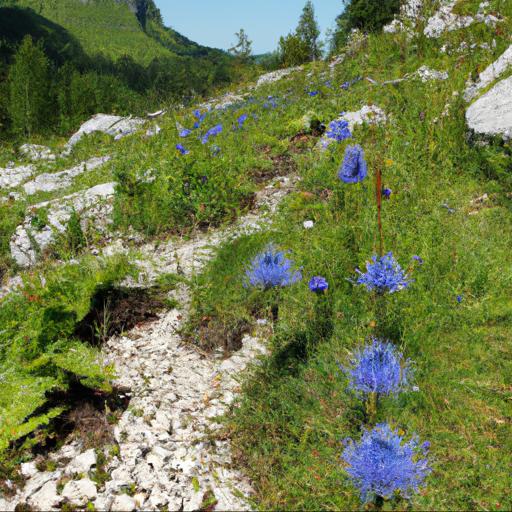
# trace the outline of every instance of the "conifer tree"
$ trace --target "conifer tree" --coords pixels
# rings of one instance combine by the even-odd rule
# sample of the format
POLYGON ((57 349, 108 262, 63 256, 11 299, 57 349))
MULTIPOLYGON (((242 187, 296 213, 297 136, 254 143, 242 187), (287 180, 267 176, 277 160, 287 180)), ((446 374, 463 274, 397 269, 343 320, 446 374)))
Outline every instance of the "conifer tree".
POLYGON ((248 36, 242 27, 239 32, 235 33, 235 35, 237 38, 237 43, 231 48, 228 51, 237 58, 244 63, 248 61, 252 53, 252 41, 248 37, 248 36))
POLYGON ((320 35, 320 30, 315 17, 314 7, 311 0, 308 0, 305 5, 296 31, 296 34, 308 49, 308 59, 311 61, 317 61, 321 56, 321 45, 318 39, 320 35))
POLYGON ((41 46, 33 42, 31 36, 26 36, 23 40, 15 55, 13 63, 10 67, 8 76, 9 90, 9 111, 14 131, 29 136, 48 125, 51 102, 49 91, 51 90, 51 83, 49 71, 49 62, 41 46))

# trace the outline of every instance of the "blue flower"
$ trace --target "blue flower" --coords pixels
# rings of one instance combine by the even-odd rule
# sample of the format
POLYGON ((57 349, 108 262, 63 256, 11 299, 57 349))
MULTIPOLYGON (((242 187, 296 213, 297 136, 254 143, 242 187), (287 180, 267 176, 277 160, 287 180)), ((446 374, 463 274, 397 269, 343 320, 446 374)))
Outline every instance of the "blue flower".
POLYGON ((331 139, 335 140, 339 142, 351 137, 352 136, 349 127, 349 123, 345 120, 339 119, 332 121, 329 125, 328 129, 326 132, 326 136, 331 139))
POLYGON ((190 153, 190 151, 185 148, 182 144, 178 144, 177 143, 176 148, 182 155, 186 155, 190 153))
POLYGON ((390 198, 392 194, 392 190, 388 188, 384 188, 382 192, 383 196, 385 199, 389 199, 390 198))
POLYGON ((420 256, 416 255, 415 254, 412 258, 412 260, 416 261, 420 264, 418 265, 423 265, 424 261, 420 256))
POLYGON ((379 295, 386 292, 393 293, 399 291, 407 287, 412 281, 407 278, 410 276, 407 275, 393 256, 392 252, 381 257, 373 256, 371 262, 366 263, 367 271, 364 273, 357 269, 356 270, 359 275, 356 284, 365 286, 368 291, 376 291, 379 295))
POLYGON ((223 128, 221 124, 220 124, 213 127, 206 132, 201 138, 201 140, 202 144, 206 144, 211 136, 215 136, 219 134, 223 131, 223 128))
POLYGON ((399 352, 392 343, 384 342, 374 338, 372 343, 357 351, 349 366, 340 368, 348 375, 350 381, 349 388, 357 392, 366 393, 375 393, 386 395, 399 393, 407 388, 412 372, 409 360, 404 360, 403 354, 399 352))
POLYGON ((406 442, 397 430, 392 430, 388 424, 378 424, 372 430, 364 429, 361 440, 357 443, 351 439, 345 440, 345 448, 341 457, 348 466, 346 470, 355 486, 359 490, 361 499, 365 504, 376 497, 391 498, 396 493, 400 493, 402 497, 407 499, 423 485, 425 479, 431 471, 427 458, 429 443, 423 443, 420 447, 417 436, 406 442))
POLYGON ((242 114, 242 115, 238 117, 237 121, 238 123, 238 127, 241 128, 244 124, 247 119, 248 119, 248 115, 246 114, 242 114))
POLYGON ((312 277, 309 283, 309 289, 313 292, 318 293, 322 293, 328 290, 329 285, 328 284, 327 280, 323 277, 319 276, 314 276, 316 277, 312 277))
POLYGON ((303 278, 299 270, 292 270, 293 262, 286 257, 284 252, 276 250, 273 245, 269 245, 263 252, 256 256, 251 263, 250 268, 245 272, 248 279, 248 285, 265 289, 265 290, 276 287, 283 287, 291 285, 303 278))
POLYGON ((191 132, 192 134, 192 130, 184 128, 179 132, 179 136, 183 138, 187 137, 191 132))
POLYGON ((199 121, 196 122, 201 123, 206 117, 207 113, 202 114, 200 110, 199 109, 195 109, 193 113, 194 117, 199 121))
POLYGON ((346 183, 357 183, 363 180, 367 175, 367 164, 364 157, 364 151, 360 145, 349 145, 346 149, 343 162, 340 168, 338 175, 341 180, 346 183))

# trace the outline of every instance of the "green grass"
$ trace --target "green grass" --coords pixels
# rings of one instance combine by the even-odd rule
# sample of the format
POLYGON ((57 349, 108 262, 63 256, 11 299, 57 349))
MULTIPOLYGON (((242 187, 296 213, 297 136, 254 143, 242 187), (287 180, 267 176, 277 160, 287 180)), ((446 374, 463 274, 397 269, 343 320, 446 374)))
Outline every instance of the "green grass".
MULTIPOLYGON (((201 274, 193 277, 191 314, 184 335, 205 348, 236 349, 244 333, 252 331, 257 319, 271 320, 273 302, 279 302, 279 316, 269 340, 270 355, 246 377, 239 401, 225 420, 235 449, 235 463, 252 478, 257 506, 264 510, 359 510, 361 503, 340 462, 343 438, 358 438, 366 416, 360 402, 347 391, 347 380, 337 366, 347 362, 353 350, 374 334, 394 341, 415 364, 414 391, 383 400, 377 418, 431 443, 432 472, 423 491, 411 500, 413 510, 510 510, 512 363, 509 326, 512 315, 510 256, 512 217, 510 145, 493 140, 487 147, 472 143, 466 134, 462 93, 468 76, 491 64, 510 44, 512 6, 499 0, 491 4, 507 18, 498 31, 481 24, 447 34, 437 42, 419 35, 410 40, 403 35, 371 35, 363 48, 331 74, 324 62, 312 65, 290 79, 249 92, 253 97, 223 112, 209 112, 200 129, 185 139, 177 136, 176 121, 190 129, 194 121, 192 109, 171 110, 169 116, 158 120, 163 132, 150 140, 139 134, 114 143, 107 137, 84 139, 64 166, 97 153, 113 156, 107 170, 82 177, 62 194, 114 178, 121 184, 116 195, 115 230, 135 229, 147 237, 185 234, 230 222, 250 208, 253 193, 275 175, 293 171, 301 177, 297 191, 286 197, 270 228, 225 242, 201 274), (413 255, 420 255, 425 264, 415 267, 411 287, 387 298, 380 307, 371 295, 349 281, 378 249, 374 183, 376 168, 383 170, 383 185, 394 190, 390 200, 383 203, 384 245, 407 268, 413 255), (271 240, 287 251, 303 273, 304 281, 272 295, 243 287, 247 263, 271 240), (312 149, 317 140, 306 130, 307 118, 327 123, 342 111, 354 111, 366 104, 376 104, 388 114, 388 122, 380 127, 356 127, 351 140, 333 146, 324 154, 312 149), (414 72, 423 64, 451 73, 448 81, 379 87, 362 80, 343 92, 338 85, 359 76, 369 76, 380 82, 414 72), (336 176, 347 144, 362 144, 369 166, 369 178, 360 185, 344 185, 336 176), (464 55, 442 53, 439 47, 448 42, 455 48, 463 41, 486 42, 496 39, 496 50, 477 49, 464 55), (307 282, 313 275, 325 275, 331 286, 323 304, 308 290, 307 282), (204 146, 197 137, 220 122, 224 131, 204 146), (242 112, 250 115, 242 130, 232 130, 242 112), (471 201, 487 192, 489 202, 477 207, 471 201), (277 108, 263 108, 270 94, 278 100, 277 108), (174 146, 183 143, 191 154, 179 155, 174 146), (305 231, 303 221, 314 220, 314 229, 305 231), (310 98, 305 91, 320 90, 320 95, 310 98), (222 151, 215 157, 211 151, 215 143, 222 151)), ((70 330, 90 305, 90 297, 99 284, 129 271, 121 265, 118 270, 91 268, 86 266, 54 269, 42 290, 22 293, 1 305, 3 364, 19 369, 9 390, 27 386, 36 405, 69 371, 85 379, 92 377, 57 354, 61 337, 71 343, 70 330), (54 310, 70 312, 61 322, 54 310)), ((8 240, 26 206, 13 204, 0 211, 0 251, 7 262, 8 240)), ((47 410, 27 425, 28 409, 15 409, 15 435, 48 421, 59 409, 47 410)), ((403 509, 404 503, 387 503, 385 509, 403 509)), ((13 149, 8 147, 0 157, 7 160, 13 149)), ((6 397, 0 405, 10 412, 6 397)), ((172 275, 161 284, 174 284, 172 275)))
POLYGON ((137 62, 146 66, 155 58, 172 56, 173 54, 149 36, 145 34, 136 18, 125 3, 111 0, 93 1, 92 5, 88 2, 84 3, 73 0, 59 0, 58 5, 51 1, 20 0, 6 2, 5 5, 13 5, 32 8, 36 13, 61 26, 67 30, 72 37, 79 41, 85 52, 90 55, 102 54, 114 60, 124 55, 130 55, 137 62))
MULTIPOLYGON (((344 437, 358 438, 365 415, 360 403, 347 390, 347 382, 337 365, 346 363, 352 350, 376 333, 397 343, 415 363, 415 383, 420 389, 383 402, 377 421, 388 421, 410 435, 414 433, 432 442, 431 458, 433 470, 426 488, 411 501, 414 510, 510 509, 510 499, 512 364, 509 323, 512 315, 512 279, 509 267, 512 220, 510 189, 510 146, 497 144, 482 148, 467 143, 463 101, 451 93, 462 90, 468 73, 476 66, 485 66, 509 44, 500 39, 494 56, 477 51, 461 59, 440 54, 438 47, 446 41, 429 41, 421 37, 407 43, 399 37, 373 36, 364 51, 340 67, 334 83, 359 75, 381 80, 400 77, 424 64, 450 72, 450 81, 427 84, 404 83, 396 87, 374 87, 362 81, 345 93, 328 92, 310 101, 298 85, 291 94, 303 99, 281 113, 280 128, 268 125, 265 131, 284 141, 294 133, 285 133, 291 119, 312 108, 324 121, 366 103, 376 103, 390 115, 386 127, 357 129, 352 140, 364 146, 371 176, 363 185, 345 186, 336 177, 346 142, 324 156, 307 152, 297 158, 302 181, 298 192, 287 198, 270 231, 228 242, 196 282, 191 328, 199 343, 203 318, 213 325, 234 325, 238 318, 250 323, 271 315, 264 296, 243 287, 244 269, 253 256, 270 240, 291 251, 291 258, 303 268, 304 282, 283 291, 279 297, 279 319, 270 342, 271 355, 247 378, 241 398, 226 422, 234 441, 238 464, 245 467, 255 486, 257 503, 261 509, 356 510, 360 507, 357 492, 351 487, 340 461, 344 437), (405 268, 413 255, 420 255, 425 263, 414 271, 412 287, 387 299, 385 311, 376 310, 374 301, 365 291, 347 281, 379 249, 374 196, 374 172, 377 165, 383 169, 384 185, 395 192, 383 207, 385 249, 393 252, 405 268), (314 275, 324 275, 330 283, 328 297, 334 331, 328 339, 319 339, 318 306, 306 283, 314 275), (470 202, 484 193, 491 195, 491 201, 478 211, 470 202), (316 227, 305 232, 302 221, 313 219, 316 227), (447 117, 440 116, 447 102, 452 103, 447 117), (450 214, 443 203, 457 210, 450 214)), ((450 34, 446 38, 489 40, 490 30, 477 25, 464 33, 450 34)), ((272 93, 278 96, 291 88, 289 82, 274 86, 272 93)), ((310 88, 318 88, 319 74, 313 75, 310 88)), ((385 509, 405 506, 386 502, 385 509)))

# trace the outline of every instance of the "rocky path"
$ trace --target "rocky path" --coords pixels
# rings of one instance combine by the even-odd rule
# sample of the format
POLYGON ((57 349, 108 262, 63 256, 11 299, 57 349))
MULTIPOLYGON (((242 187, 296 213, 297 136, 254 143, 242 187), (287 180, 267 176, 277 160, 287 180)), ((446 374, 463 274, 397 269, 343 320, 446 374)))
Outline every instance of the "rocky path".
MULTIPOLYGON (((179 333, 187 314, 190 295, 185 284, 175 292, 180 306, 161 315, 157 321, 134 329, 124 335, 111 338, 104 347, 105 363, 115 363, 118 376, 116 384, 130 389, 130 404, 113 431, 120 450, 115 456, 110 455, 105 468, 112 478, 101 487, 91 479, 97 462, 95 450, 84 450, 78 441, 74 441, 50 456, 56 463, 54 471, 39 472, 34 463, 22 464, 22 471, 27 478, 26 484, 11 500, 0 500, 0 510, 14 510, 17 504, 25 503, 37 510, 59 509, 66 503, 75 506, 84 506, 91 502, 97 510, 194 510, 215 505, 215 510, 248 510, 250 506, 247 499, 251 493, 250 482, 232 464, 229 441, 219 436, 220 425, 215 419, 225 413, 239 390, 239 376, 246 367, 265 351, 263 339, 257 336, 245 336, 241 349, 226 359, 220 354, 208 355, 183 342, 179 333)), ((283 176, 258 193, 256 210, 244 217, 233 227, 204 234, 184 243, 169 242, 157 246, 150 244, 141 249, 144 256, 137 262, 142 269, 145 283, 150 282, 160 273, 179 270, 189 277, 199 270, 211 256, 215 247, 227 239, 259 229, 270 219, 280 200, 294 187, 296 179, 283 176)), ((122 249, 114 244, 109 250, 114 253, 122 249)))

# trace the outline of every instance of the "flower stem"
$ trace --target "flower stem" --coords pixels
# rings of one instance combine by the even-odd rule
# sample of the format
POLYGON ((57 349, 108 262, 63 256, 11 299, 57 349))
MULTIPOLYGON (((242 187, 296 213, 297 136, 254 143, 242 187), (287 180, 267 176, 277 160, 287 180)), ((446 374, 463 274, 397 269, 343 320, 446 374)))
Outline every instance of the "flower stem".
POLYGON ((371 425, 374 425, 376 421, 378 401, 378 396, 377 392, 370 392, 367 398, 366 405, 367 422, 371 425))

